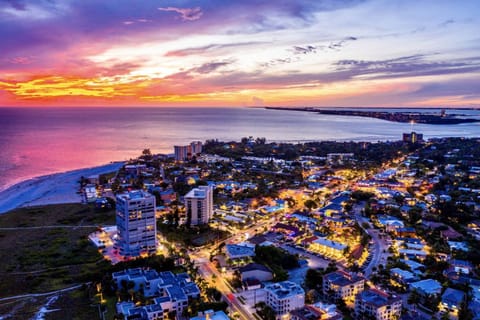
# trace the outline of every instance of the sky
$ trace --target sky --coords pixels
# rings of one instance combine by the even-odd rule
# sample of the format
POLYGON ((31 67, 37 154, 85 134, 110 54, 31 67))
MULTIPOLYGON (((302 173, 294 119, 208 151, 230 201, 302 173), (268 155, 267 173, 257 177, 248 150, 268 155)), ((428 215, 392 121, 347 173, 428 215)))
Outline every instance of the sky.
POLYGON ((158 0, 0 0, 0 106, 271 106, 480 107, 480 0, 421 0, 277 0, 271 1, 237 0, 179 1, 158 0))

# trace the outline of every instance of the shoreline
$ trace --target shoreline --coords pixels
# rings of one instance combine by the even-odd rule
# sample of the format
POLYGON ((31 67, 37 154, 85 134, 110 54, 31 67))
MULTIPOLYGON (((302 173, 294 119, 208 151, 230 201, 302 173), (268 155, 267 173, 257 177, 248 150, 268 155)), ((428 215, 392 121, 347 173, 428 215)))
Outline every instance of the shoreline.
POLYGON ((41 205, 68 203, 81 203, 82 199, 80 194, 77 193, 79 186, 78 182, 81 176, 87 177, 93 175, 102 174, 117 171, 126 161, 117 161, 106 164, 93 167, 83 168, 34 177, 14 184, 1 191, 0 192, 0 215, 17 208, 41 205))

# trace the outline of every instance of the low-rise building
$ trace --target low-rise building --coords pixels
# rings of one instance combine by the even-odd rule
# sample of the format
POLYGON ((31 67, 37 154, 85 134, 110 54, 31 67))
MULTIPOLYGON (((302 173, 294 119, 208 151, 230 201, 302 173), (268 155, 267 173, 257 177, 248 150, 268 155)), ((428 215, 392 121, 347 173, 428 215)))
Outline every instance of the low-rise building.
POLYGON ((408 271, 398 268, 392 268, 390 271, 392 276, 402 283, 405 284, 409 283, 417 279, 417 278, 412 272, 408 271))
POLYGON ((277 315, 283 315, 293 310, 298 309, 303 307, 305 303, 305 293, 302 287, 294 282, 288 281, 281 282, 275 283, 265 286, 264 291, 265 289, 266 294, 266 304, 270 306, 274 310, 277 315))
POLYGON ((466 296, 464 292, 456 289, 451 288, 447 288, 443 294, 441 298, 441 303, 440 301, 439 308, 440 312, 444 312, 451 313, 455 316, 458 316, 458 313, 460 309, 460 307, 466 296))
POLYGON ((366 316, 372 317, 377 320, 392 320, 397 319, 401 316, 402 302, 402 298, 399 296, 390 295, 382 291, 374 289, 368 289, 358 294, 355 300, 355 313, 357 317, 366 316))
POLYGON ((410 289, 413 290, 417 290, 421 295, 426 296, 436 295, 440 294, 442 289, 442 285, 437 280, 431 279, 427 279, 416 282, 410 284, 410 289))
POLYGON ((199 312, 197 316, 195 317, 190 318, 190 320, 227 320, 231 319, 222 311, 219 311, 207 310, 203 312, 199 312))
POLYGON ((117 304, 117 312, 122 313, 126 319, 133 319, 134 315, 141 319, 156 320, 162 320, 171 312, 175 312, 180 315, 188 305, 189 300, 200 297, 200 291, 198 287, 190 278, 187 273, 175 274, 169 271, 165 272, 158 272, 152 269, 147 269, 135 268, 113 273, 112 277, 118 288, 125 288, 126 291, 129 286, 129 283, 133 283, 132 290, 136 291, 143 290, 144 296, 153 299, 153 303, 145 306, 137 306, 130 303, 121 302, 117 304))
POLYGON ((338 312, 335 304, 324 304, 319 302, 312 305, 305 305, 303 308, 291 311, 290 314, 290 320, 319 320, 317 319, 326 320, 342 320, 343 318, 342 314, 338 312))
POLYGON ((246 258, 255 256, 255 248, 253 245, 247 244, 227 244, 225 247, 227 258, 231 259, 232 260, 246 258))
POLYGON ((333 257, 334 258, 340 259, 344 257, 344 251, 347 245, 331 240, 324 238, 319 238, 312 242, 309 247, 309 250, 333 257))
POLYGON ((273 279, 273 275, 271 270, 267 267, 261 264, 253 263, 251 263, 247 265, 240 268, 239 269, 241 280, 244 281, 248 279, 255 279, 261 281, 268 281, 273 279))
POLYGON ((355 274, 351 274, 343 271, 335 271, 330 273, 323 276, 323 287, 322 289, 324 296, 330 296, 333 291, 334 299, 342 299, 348 302, 353 302, 357 294, 364 290, 365 282, 365 278, 362 277, 355 274))

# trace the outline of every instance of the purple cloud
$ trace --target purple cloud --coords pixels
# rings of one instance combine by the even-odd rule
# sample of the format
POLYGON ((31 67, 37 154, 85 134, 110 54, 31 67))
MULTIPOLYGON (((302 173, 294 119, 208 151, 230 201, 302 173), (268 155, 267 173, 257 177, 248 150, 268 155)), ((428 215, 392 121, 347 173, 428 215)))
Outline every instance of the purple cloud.
POLYGON ((183 21, 192 21, 200 19, 200 18, 203 14, 202 10, 198 7, 190 8, 167 7, 160 7, 157 9, 161 11, 174 12, 179 13, 183 21))
POLYGON ((24 2, 20 0, 6 0, 5 2, 11 6, 13 8, 20 11, 24 11, 26 10, 26 6, 24 2))

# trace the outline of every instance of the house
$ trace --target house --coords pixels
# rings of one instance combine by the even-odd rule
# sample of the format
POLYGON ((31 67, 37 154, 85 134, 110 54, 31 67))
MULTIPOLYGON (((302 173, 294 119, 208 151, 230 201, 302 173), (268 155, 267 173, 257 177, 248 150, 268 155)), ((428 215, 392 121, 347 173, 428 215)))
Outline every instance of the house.
POLYGON ((294 310, 290 312, 290 320, 317 320, 319 319, 324 320, 342 320, 343 318, 342 314, 338 312, 335 304, 326 304, 319 302, 311 305, 305 305, 303 308, 294 310))
POLYGON ((329 240, 325 238, 318 238, 318 239, 312 242, 309 247, 309 250, 330 256, 334 258, 340 259, 344 257, 344 251, 346 247, 347 249, 347 245, 331 240, 329 240))
POLYGON ((437 280, 431 279, 427 279, 416 282, 410 284, 410 288, 411 290, 415 290, 424 296, 437 295, 441 293, 442 289, 442 285, 437 280))
POLYGON ((466 296, 464 292, 456 289, 451 288, 447 288, 443 294, 441 298, 441 301, 439 305, 439 310, 442 312, 453 313, 454 315, 458 315, 459 310, 463 301, 464 301, 466 296))
POLYGON ((197 316, 195 317, 190 318, 190 320, 229 320, 230 318, 222 311, 221 311, 205 310, 207 311, 199 312, 197 316))
POLYGON ((273 243, 269 241, 268 241, 266 237, 262 235, 257 235, 253 237, 252 237, 247 240, 247 242, 255 246, 257 245, 262 246, 267 245, 273 245, 273 243))
POLYGON ((287 236, 288 237, 295 237, 298 233, 299 235, 299 230, 297 227, 282 223, 277 223, 277 224, 273 226, 272 230, 275 232, 280 232, 287 236))
POLYGON ((417 278, 412 272, 408 271, 398 268, 392 268, 390 271, 392 276, 402 283, 405 284, 409 283, 417 279, 417 278))
POLYGON ((338 270, 327 274, 323 276, 323 285, 322 289, 324 296, 329 296, 333 293, 334 299, 341 299, 352 302, 354 301, 356 295, 360 292, 364 290, 365 283, 366 279, 360 276, 342 271, 338 270))
POLYGON ((449 246, 451 251, 455 250, 460 251, 467 252, 469 251, 469 247, 467 243, 465 242, 451 241, 447 241, 447 242, 449 246))
POLYGON ((396 234, 401 237, 412 237, 417 235, 415 228, 411 227, 405 227, 403 228, 399 228, 396 230, 396 234))
POLYGON ((118 313, 124 314, 124 319, 164 320, 168 313, 173 311, 181 314, 188 305, 190 299, 194 299, 200 297, 200 291, 197 286, 186 273, 174 274, 170 271, 162 272, 158 272, 152 269, 147 269, 135 268, 113 273, 112 278, 119 288, 128 288, 129 283, 133 283, 133 291, 143 290, 145 297, 151 298, 154 303, 143 306, 138 306, 134 305, 130 302, 118 302, 116 308, 118 313))
POLYGON ((385 216, 379 216, 378 219, 379 223, 383 226, 385 227, 386 231, 395 231, 400 228, 404 228, 404 224, 403 221, 393 217, 384 215, 385 216))
POLYGON ((255 263, 251 263, 247 265, 240 268, 239 269, 241 280, 244 281, 248 279, 255 279, 261 281, 268 281, 273 279, 273 274, 271 270, 267 267, 261 264, 255 263))
POLYGON ((473 270, 473 266, 471 262, 463 260, 458 259, 454 259, 450 261, 450 264, 453 269, 456 273, 470 274, 473 270))
POLYGON ((227 244, 226 246, 225 244, 226 254, 227 258, 228 258, 232 260, 246 258, 255 256, 255 248, 253 245, 245 244, 227 244))
POLYGON ((355 313, 358 317, 365 316, 369 316, 377 320, 391 320, 398 319, 400 316, 402 308, 402 298, 399 296, 391 295, 385 292, 375 289, 369 289, 357 294, 355 301, 355 313))
POLYGON ((425 271, 425 267, 424 265, 413 260, 401 259, 400 260, 401 262, 406 264, 415 275, 421 275, 425 271))
POLYGON ((264 291, 265 289, 266 294, 266 304, 272 308, 276 314, 280 316, 287 314, 291 311, 297 309, 303 308, 305 304, 305 293, 302 287, 294 282, 288 281, 281 282, 275 283, 265 286, 264 291))

